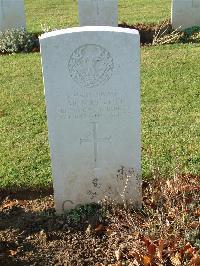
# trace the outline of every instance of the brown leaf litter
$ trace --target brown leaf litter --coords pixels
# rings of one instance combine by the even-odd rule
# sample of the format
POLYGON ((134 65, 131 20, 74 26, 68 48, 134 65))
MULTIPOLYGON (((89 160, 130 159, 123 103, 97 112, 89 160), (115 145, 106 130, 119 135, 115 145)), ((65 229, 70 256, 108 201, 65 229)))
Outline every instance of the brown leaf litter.
POLYGON ((129 207, 121 206, 107 200, 103 200, 100 206, 95 211, 98 215, 95 220, 90 218, 91 210, 89 205, 62 216, 55 215, 53 195, 26 199, 12 196, 3 197, 0 206, 0 265, 40 265, 44 266, 57 265, 73 265, 120 266, 124 265, 137 266, 187 266, 200 266, 200 245, 199 194, 199 176, 185 175, 166 180, 162 178, 143 183, 143 209, 135 210, 131 204, 129 207))

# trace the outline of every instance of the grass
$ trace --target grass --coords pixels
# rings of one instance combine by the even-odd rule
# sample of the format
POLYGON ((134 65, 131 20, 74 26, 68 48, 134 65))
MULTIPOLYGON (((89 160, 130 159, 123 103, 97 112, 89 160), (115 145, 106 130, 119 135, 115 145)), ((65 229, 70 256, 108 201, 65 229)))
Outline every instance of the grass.
POLYGON ((199 153, 200 147, 199 141, 200 137, 199 125, 200 119, 199 109, 200 103, 200 84, 199 67, 197 62, 200 58, 199 55, 200 49, 200 45, 170 45, 168 46, 162 46, 158 47, 144 48, 142 55, 142 109, 143 149, 143 172, 145 176, 149 172, 149 168, 152 163, 152 169, 157 169, 158 173, 162 173, 163 176, 170 174, 174 171, 197 174, 200 173, 200 157, 199 153))
MULTIPOLYGON (((172 176, 175 172, 184 173, 200 174, 200 163, 199 150, 200 150, 198 125, 200 120, 199 111, 200 102, 199 98, 200 90, 199 64, 200 56, 200 45, 189 44, 185 45, 173 45, 142 48, 142 172, 144 179, 153 175, 172 176)), ((40 54, 19 54, 0 57, 0 65, 4 66, 0 70, 0 131, 1 135, 0 146, 1 163, 0 168, 0 187, 4 188, 48 186, 51 182, 51 172, 45 109, 45 100, 43 94, 42 74, 40 60, 40 54)), ((52 28, 60 28, 78 25, 77 8, 77 0, 49 0, 37 1, 25 0, 27 29, 34 32, 41 31, 41 25, 52 28)), ((170 6, 171 0, 119 0, 119 22, 125 21, 130 24, 141 22, 147 23, 158 22, 170 17, 170 6)))
POLYGON ((47 185, 50 181, 50 164, 47 135, 45 109, 42 85, 42 77, 39 54, 17 54, 19 55, 3 56, 0 57, 1 64, 3 67, 0 71, 1 80, 0 81, 1 86, 0 97, 1 100, 0 115, 1 142, 0 147, 1 154, 0 181, 1 187, 8 186, 14 187, 17 186, 28 186, 47 185))
MULTIPOLYGON (((172 176, 174 172, 200 174, 199 140, 200 136, 199 130, 200 82, 199 70, 200 52, 200 46, 193 44, 173 45, 142 48, 142 173, 144 179, 157 173, 163 176, 172 176)), ((19 54, 0 57, 0 77, 1 88, 0 93, 0 155, 1 159, 0 172, 0 187, 45 187, 51 183, 51 172, 44 99, 43 92, 42 76, 39 53, 32 54, 19 54)))
MULTIPOLYGON (((52 29, 56 29, 74 26, 78 26, 78 13, 77 0, 33 0, 25 0, 26 17, 27 27, 28 31, 40 32, 43 27, 49 27, 52 29)), ((139 22, 148 23, 158 22, 170 17, 171 0, 119 0, 119 23, 124 21, 130 24, 141 23, 139 22)))

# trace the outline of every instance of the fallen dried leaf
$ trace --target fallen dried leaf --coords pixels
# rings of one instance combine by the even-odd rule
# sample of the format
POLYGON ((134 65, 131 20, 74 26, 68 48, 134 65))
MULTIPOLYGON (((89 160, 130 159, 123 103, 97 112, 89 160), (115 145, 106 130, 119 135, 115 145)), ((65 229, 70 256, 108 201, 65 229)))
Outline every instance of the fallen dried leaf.
POLYGON ((194 214, 195 216, 200 217, 200 208, 196 210, 194 214))
POLYGON ((191 191, 198 190, 199 191, 200 190, 200 186, 184 185, 186 186, 182 186, 182 189, 180 190, 185 191, 191 191))
POLYGON ((192 247, 190 243, 188 242, 186 245, 179 250, 180 254, 184 254, 188 249, 192 247))
POLYGON ((156 252, 156 245, 153 243, 152 243, 148 246, 147 250, 148 248, 148 255, 152 258, 153 258, 156 252))
POLYGON ((134 231, 131 235, 136 239, 138 239, 140 235, 140 232, 138 231, 134 231))
POLYGON ((96 234, 97 233, 101 233, 105 231, 106 229, 104 228, 106 227, 101 224, 99 224, 95 229, 96 234))
POLYGON ((177 251, 176 255, 171 257, 170 259, 173 266, 182 266, 181 260, 181 256, 177 251))
POLYGON ((13 201, 10 200, 8 201, 3 205, 2 209, 4 209, 8 208, 13 207, 13 206, 18 204, 18 201, 17 200, 13 200, 13 201))
POLYGON ((110 235, 115 231, 109 228, 107 228, 106 231, 108 235, 110 235))
POLYGON ((189 226, 193 229, 198 229, 196 228, 200 227, 200 222, 194 221, 192 223, 191 222, 189 226))
POLYGON ((135 258, 133 262, 128 265, 130 266, 140 266, 139 262, 138 262, 135 258))
POLYGON ((24 206, 27 205, 24 200, 18 200, 14 199, 16 200, 8 200, 3 204, 2 209, 10 208, 17 205, 23 206, 24 204, 24 206))
POLYGON ((158 246, 158 257, 161 261, 162 260, 162 256, 164 245, 164 241, 162 238, 160 241, 159 239, 158 246))
POLYGON ((120 262, 113 264, 110 265, 115 266, 122 266, 122 263, 120 262))
POLYGON ((141 264, 142 263, 141 258, 141 256, 136 249, 132 249, 134 250, 129 251, 128 256, 132 258, 136 258, 134 259, 136 260, 141 264))
POLYGON ((143 262, 144 266, 149 266, 151 263, 151 258, 148 256, 143 256, 143 262))
POLYGON ((195 252, 195 248, 191 247, 187 250, 187 253, 192 254, 195 252))
POLYGON ((88 226, 85 232, 87 236, 91 235, 91 225, 88 225, 88 226))
POLYGON ((122 254, 119 248, 116 252, 115 250, 115 256, 118 262, 120 259, 122 254))
POLYGON ((10 250, 10 252, 11 256, 15 256, 17 253, 18 252, 14 250, 10 250))
POLYGON ((151 244, 151 242, 148 238, 144 237, 142 239, 145 243, 147 247, 151 244))
POLYGON ((200 256, 198 255, 196 255, 190 260, 189 265, 190 266, 199 266, 200 264, 200 256))

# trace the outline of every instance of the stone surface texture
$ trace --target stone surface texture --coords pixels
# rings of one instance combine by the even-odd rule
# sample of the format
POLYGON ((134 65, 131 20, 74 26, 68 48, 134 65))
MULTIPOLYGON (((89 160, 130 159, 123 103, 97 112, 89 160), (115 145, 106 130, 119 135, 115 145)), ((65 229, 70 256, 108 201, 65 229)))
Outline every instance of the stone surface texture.
POLYGON ((135 30, 125 29, 114 27, 94 27, 90 26, 68 29, 43 34, 40 38, 42 61, 48 123, 48 127, 52 164, 54 183, 55 200, 57 212, 62 213, 65 209, 72 208, 79 204, 97 202, 106 196, 110 197, 118 202, 122 202, 123 196, 139 204, 141 204, 140 179, 140 62, 139 33, 135 30))
POLYGON ((78 2, 79 16, 79 22, 80 26, 118 26, 118 0, 79 0, 78 2))
POLYGON ((178 29, 183 30, 190 27, 195 26, 200 26, 200 0, 172 0, 172 6, 171 17, 172 25, 173 29, 178 29))
POLYGON ((0 31, 5 31, 9 29, 18 28, 25 28, 25 17, 24 4, 24 0, 0 0, 0 31))

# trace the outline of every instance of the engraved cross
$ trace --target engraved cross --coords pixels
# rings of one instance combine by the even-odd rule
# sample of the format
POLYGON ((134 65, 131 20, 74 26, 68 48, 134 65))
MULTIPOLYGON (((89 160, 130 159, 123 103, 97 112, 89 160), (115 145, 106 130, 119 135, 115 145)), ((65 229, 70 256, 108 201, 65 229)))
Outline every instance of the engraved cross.
POLYGON ((98 138, 97 135, 97 122, 93 122, 91 123, 92 125, 92 135, 93 139, 87 138, 81 138, 80 140, 80 144, 84 143, 85 142, 93 143, 94 162, 95 169, 96 167, 97 169, 98 155, 98 144, 103 142, 104 143, 110 143, 111 139, 111 136, 110 136, 103 138, 98 138))

